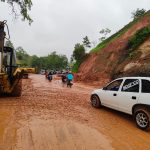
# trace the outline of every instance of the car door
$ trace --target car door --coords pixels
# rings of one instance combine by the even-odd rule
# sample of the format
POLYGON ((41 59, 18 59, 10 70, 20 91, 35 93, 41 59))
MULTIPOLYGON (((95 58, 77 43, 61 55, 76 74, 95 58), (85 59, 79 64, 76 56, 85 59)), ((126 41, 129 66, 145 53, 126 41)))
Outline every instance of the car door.
POLYGON ((131 114, 132 114, 132 108, 134 104, 136 104, 139 98, 140 86, 140 80, 138 79, 126 79, 123 84, 120 91, 118 93, 118 97, 117 101, 118 105, 120 111, 125 112, 131 114))
POLYGON ((150 98, 150 80, 144 79, 140 80, 142 81, 141 84, 142 89, 141 87, 141 93, 139 99, 139 103, 146 104, 150 105, 150 100, 149 102, 150 98))
POLYGON ((120 88, 121 82, 122 84, 123 79, 117 79, 119 80, 115 80, 111 82, 108 86, 104 87, 100 94, 100 97, 102 105, 115 109, 118 109, 118 101, 117 103, 118 92, 120 88))

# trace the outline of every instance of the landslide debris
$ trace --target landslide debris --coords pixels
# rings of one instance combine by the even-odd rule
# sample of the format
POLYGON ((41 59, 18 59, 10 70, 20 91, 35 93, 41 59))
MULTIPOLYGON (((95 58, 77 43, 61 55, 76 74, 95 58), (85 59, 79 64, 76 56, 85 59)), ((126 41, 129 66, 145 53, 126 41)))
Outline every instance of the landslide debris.
POLYGON ((148 11, 145 15, 138 19, 131 22, 122 29, 112 36, 104 41, 104 43, 100 43, 99 46, 99 50, 93 51, 89 54, 85 61, 80 65, 78 73, 76 75, 76 80, 87 82, 91 82, 93 83, 95 82, 102 85, 111 80, 118 77, 127 76, 150 76, 150 21, 150 11, 148 11))

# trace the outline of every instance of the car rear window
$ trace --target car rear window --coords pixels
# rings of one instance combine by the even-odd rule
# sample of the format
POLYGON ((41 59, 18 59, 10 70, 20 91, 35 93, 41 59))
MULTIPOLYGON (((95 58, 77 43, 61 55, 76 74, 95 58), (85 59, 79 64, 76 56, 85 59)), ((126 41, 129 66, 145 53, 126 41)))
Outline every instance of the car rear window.
POLYGON ((146 80, 142 79, 142 93, 150 93, 150 81, 148 80, 146 80))
POLYGON ((126 79, 124 83, 121 91, 126 92, 139 92, 139 80, 137 79, 126 79))

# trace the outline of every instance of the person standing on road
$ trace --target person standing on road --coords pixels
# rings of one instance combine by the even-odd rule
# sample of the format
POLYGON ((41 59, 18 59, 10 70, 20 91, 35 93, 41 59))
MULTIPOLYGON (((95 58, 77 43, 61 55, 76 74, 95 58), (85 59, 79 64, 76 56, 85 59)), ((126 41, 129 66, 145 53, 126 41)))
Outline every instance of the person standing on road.
POLYGON ((67 87, 69 87, 71 88, 72 84, 73 85, 72 81, 74 77, 72 73, 71 74, 71 70, 67 75, 67 87))

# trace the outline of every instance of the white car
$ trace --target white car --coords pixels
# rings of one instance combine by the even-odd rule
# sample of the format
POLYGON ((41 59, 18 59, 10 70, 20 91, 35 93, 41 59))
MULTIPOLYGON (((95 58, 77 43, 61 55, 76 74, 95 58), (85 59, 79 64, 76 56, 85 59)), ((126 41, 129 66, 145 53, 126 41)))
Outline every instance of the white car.
POLYGON ((150 77, 122 77, 124 78, 119 78, 115 80, 114 80, 101 89, 94 90, 91 95, 91 103, 93 107, 97 107, 98 108, 102 106, 102 105, 119 111, 129 114, 133 115, 136 123, 139 128, 144 130, 146 129, 150 129, 150 77))

